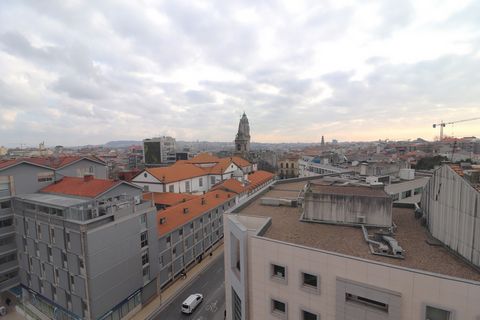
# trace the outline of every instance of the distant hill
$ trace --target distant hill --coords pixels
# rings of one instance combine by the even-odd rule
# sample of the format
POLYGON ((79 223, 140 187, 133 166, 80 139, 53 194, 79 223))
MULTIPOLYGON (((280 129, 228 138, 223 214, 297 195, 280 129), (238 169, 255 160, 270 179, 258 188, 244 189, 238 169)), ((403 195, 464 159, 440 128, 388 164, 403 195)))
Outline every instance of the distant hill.
POLYGON ((126 140, 121 140, 119 141, 110 141, 104 144, 105 147, 112 148, 123 148, 128 147, 134 145, 142 145, 142 141, 126 140))

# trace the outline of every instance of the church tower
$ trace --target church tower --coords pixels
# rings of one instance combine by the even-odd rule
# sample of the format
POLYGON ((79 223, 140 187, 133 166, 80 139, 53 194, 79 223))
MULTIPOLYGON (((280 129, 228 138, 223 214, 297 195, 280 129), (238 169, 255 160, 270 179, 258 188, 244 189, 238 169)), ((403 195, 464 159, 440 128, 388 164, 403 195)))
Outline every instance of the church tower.
POLYGON ((248 119, 245 113, 244 112, 240 120, 239 125, 238 132, 235 139, 235 154, 239 155, 245 158, 248 158, 248 154, 250 150, 250 131, 248 119))

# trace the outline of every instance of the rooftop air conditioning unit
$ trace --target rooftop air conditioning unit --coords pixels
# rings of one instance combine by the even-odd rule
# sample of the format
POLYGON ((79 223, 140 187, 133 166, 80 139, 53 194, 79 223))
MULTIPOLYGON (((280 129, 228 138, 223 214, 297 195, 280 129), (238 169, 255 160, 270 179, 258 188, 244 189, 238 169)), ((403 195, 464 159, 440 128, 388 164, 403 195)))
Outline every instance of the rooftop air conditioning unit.
POLYGON ((357 215, 357 221, 358 223, 365 224, 366 222, 366 216, 364 215, 357 215))
POLYGON ((97 208, 93 208, 92 211, 92 218, 97 218, 99 215, 98 210, 97 208))

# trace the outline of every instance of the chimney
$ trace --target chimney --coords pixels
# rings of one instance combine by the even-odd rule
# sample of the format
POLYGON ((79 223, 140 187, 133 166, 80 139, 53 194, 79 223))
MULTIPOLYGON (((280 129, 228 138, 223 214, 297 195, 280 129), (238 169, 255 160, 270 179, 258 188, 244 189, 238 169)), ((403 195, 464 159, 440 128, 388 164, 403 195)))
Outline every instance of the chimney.
POLYGON ((185 207, 184 209, 183 207, 183 213, 186 214, 189 212, 189 208, 185 207))
POLYGON ((219 198, 219 194, 217 192, 215 195, 216 198, 219 198))
POLYGON ((88 175, 84 175, 84 182, 86 182, 90 181, 94 179, 94 176, 90 174, 86 174, 88 175))
POLYGON ((205 198, 202 197, 201 199, 201 203, 203 206, 206 202, 205 198))

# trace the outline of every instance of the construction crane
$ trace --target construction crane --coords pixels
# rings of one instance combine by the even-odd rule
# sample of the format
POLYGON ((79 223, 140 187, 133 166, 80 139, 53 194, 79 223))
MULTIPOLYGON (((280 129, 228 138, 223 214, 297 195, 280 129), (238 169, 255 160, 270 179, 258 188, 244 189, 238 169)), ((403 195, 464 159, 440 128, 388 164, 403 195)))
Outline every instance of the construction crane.
POLYGON ((449 122, 445 122, 441 121, 441 122, 437 124, 433 124, 433 128, 436 128, 438 125, 440 128, 440 141, 444 140, 443 139, 443 128, 447 125, 449 125, 457 123, 471 121, 476 120, 480 120, 480 117, 476 117, 476 118, 465 119, 456 121, 449 122))

